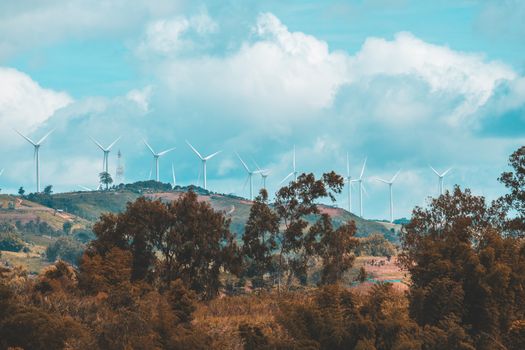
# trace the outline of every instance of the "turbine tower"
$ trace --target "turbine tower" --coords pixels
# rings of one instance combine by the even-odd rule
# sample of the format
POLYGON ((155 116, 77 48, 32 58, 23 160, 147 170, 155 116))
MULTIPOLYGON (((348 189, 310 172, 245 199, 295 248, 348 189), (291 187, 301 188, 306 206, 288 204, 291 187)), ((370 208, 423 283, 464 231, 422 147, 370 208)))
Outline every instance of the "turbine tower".
POLYGON ((266 191, 266 181, 271 172, 269 169, 261 169, 255 160, 253 160, 253 161, 257 168, 258 172, 261 175, 263 187, 266 191))
POLYGON ((172 175, 172 179, 173 183, 172 185, 173 189, 175 188, 176 184, 176 177, 173 162, 171 165, 172 175))
POLYGON ((156 153, 153 149, 146 141, 147 140, 142 140, 151 152, 154 158, 155 164, 155 169, 156 181, 159 182, 159 176, 160 178, 159 169, 159 158, 162 156, 175 149, 175 147, 168 149, 158 153, 156 153))
POLYGON ((294 177, 294 181, 296 181, 298 172, 296 170, 296 153, 295 146, 294 144, 293 153, 293 171, 284 178, 280 183, 281 184, 285 182, 286 180, 292 176, 294 177))
POLYGON ((346 161, 347 175, 345 178, 346 183, 347 181, 348 201, 348 211, 351 212, 352 210, 352 197, 351 186, 352 182, 355 182, 351 179, 350 170, 349 159, 348 152, 346 156, 346 161))
POLYGON ((365 158, 360 175, 358 179, 354 181, 359 183, 359 192, 360 212, 360 216, 362 219, 363 215, 363 193, 364 189, 363 184, 363 176, 367 160, 367 158, 365 158))
POLYGON ((110 153, 112 147, 120 140, 121 136, 120 136, 112 142, 109 146, 105 148, 98 142, 92 137, 90 135, 90 139, 103 151, 103 165, 102 172, 106 172, 109 173, 108 166, 109 153, 110 153))
POLYGON ((39 150, 42 143, 54 130, 54 129, 50 131, 36 143, 28 137, 20 133, 19 131, 15 130, 16 132, 31 144, 33 145, 34 149, 35 168, 36 170, 36 192, 39 193, 40 191, 40 175, 39 170, 40 172, 39 165, 39 150))
POLYGON ((202 162, 203 180, 203 187, 206 191, 207 189, 207 181, 206 166, 206 162, 217 155, 218 154, 222 152, 223 151, 218 151, 212 154, 205 157, 203 157, 187 140, 186 142, 188 145, 199 158, 202 162))
POLYGON ((377 178, 375 179, 379 181, 385 183, 389 185, 390 201, 390 222, 393 223, 393 214, 394 210, 393 199, 393 195, 392 186, 396 179, 399 174, 400 171, 398 171, 391 179, 390 181, 385 180, 380 178, 377 178))
POLYGON ((253 174, 257 174, 261 172, 260 170, 255 170, 257 171, 250 170, 246 163, 243 160, 237 152, 236 153, 236 154, 243 166, 247 172, 248 176, 247 180, 249 180, 250 184, 250 190, 249 192, 250 200, 253 200, 253 174))
POLYGON ((438 177, 438 194, 441 195, 443 194, 444 186, 443 187, 443 182, 444 176, 453 168, 450 168, 441 174, 435 170, 431 165, 430 167, 433 171, 438 177))

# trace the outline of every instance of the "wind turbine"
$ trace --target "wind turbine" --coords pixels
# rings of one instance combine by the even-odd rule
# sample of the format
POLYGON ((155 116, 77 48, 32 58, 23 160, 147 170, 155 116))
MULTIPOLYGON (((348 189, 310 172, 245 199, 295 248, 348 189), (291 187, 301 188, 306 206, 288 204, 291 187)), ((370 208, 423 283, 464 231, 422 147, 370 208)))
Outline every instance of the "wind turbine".
POLYGON ((159 182, 159 158, 162 156, 175 149, 175 147, 168 149, 158 153, 155 152, 152 148, 146 141, 147 140, 142 140, 151 152, 154 158, 155 164, 155 169, 156 181, 159 182))
POLYGON ((269 175, 270 175, 271 171, 268 169, 261 169, 255 160, 252 159, 258 170, 258 173, 261 175, 263 187, 266 191, 266 180, 269 175))
POLYGON ((260 170, 255 170, 257 171, 250 170, 246 163, 243 160, 237 152, 236 153, 236 154, 248 174, 248 176, 247 180, 249 180, 250 184, 250 193, 249 191, 250 196, 250 200, 253 200, 253 174, 257 174, 261 172, 260 170))
POLYGON ((393 195, 392 186, 396 179, 399 174, 400 171, 398 171, 391 179, 390 181, 385 180, 380 178, 376 178, 376 180, 380 181, 389 185, 390 201, 390 222, 393 223, 393 213, 394 209, 393 202, 393 195))
POLYGON ((171 165, 172 174, 173 188, 175 188, 176 184, 176 177, 173 162, 171 165))
POLYGON ((352 182, 354 182, 351 177, 350 172, 349 159, 348 152, 346 156, 346 161, 347 175, 345 178, 346 183, 347 181, 348 201, 348 211, 351 212, 352 210, 352 192, 351 186, 352 182))
POLYGON ((281 184, 285 182, 286 180, 292 176, 294 177, 294 181, 296 181, 298 172, 296 170, 296 153, 295 146, 294 144, 293 153, 293 171, 284 178, 280 183, 281 184))
POLYGON ((360 212, 360 216, 362 219, 363 215, 363 189, 364 191, 363 182, 363 176, 367 160, 367 158, 365 158, 360 175, 358 179, 356 180, 352 180, 359 183, 359 192, 360 212))
POLYGON ((109 146, 105 148, 98 142, 92 137, 90 135, 90 139, 103 151, 103 166, 102 171, 105 172, 109 172, 108 161, 110 152, 112 147, 120 140, 121 136, 120 136, 112 142, 109 146))
POLYGON ((18 134, 28 141, 29 143, 33 145, 34 149, 34 154, 36 173, 36 193, 40 192, 40 188, 39 157, 39 150, 42 143, 54 130, 54 129, 50 131, 36 143, 33 140, 26 136, 22 134, 17 130, 15 130, 18 134))
POLYGON ((438 177, 438 190, 439 195, 442 195, 443 193, 444 188, 443 185, 443 180, 444 176, 453 168, 450 168, 444 172, 440 174, 440 173, 436 171, 433 167, 429 165, 429 166, 438 177))
POLYGON ((203 187, 206 191, 207 189, 207 185, 206 166, 206 162, 217 155, 218 154, 222 152, 223 151, 218 151, 212 154, 205 157, 203 157, 187 140, 186 142, 188 145, 194 152, 199 158, 202 162, 203 170, 203 187))

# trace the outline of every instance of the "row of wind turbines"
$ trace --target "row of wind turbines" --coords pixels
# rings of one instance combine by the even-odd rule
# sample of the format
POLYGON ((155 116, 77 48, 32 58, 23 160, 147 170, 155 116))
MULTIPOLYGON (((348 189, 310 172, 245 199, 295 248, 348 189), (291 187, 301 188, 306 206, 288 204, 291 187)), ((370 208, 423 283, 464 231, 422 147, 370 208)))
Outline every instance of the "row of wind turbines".
MULTIPOLYGON (((350 165, 348 153, 347 152, 346 163, 346 167, 347 173, 344 179, 347 185, 348 205, 349 212, 352 212, 352 184, 357 183, 359 187, 359 215, 363 218, 363 194, 366 190, 363 184, 363 177, 365 170, 367 159, 366 157, 364 161, 358 178, 352 178, 350 172, 350 165)), ((247 173, 247 177, 244 187, 249 181, 249 198, 253 201, 253 175, 260 175, 262 179, 264 189, 266 189, 266 179, 270 174, 270 170, 266 169, 261 169, 257 163, 253 159, 256 169, 250 168, 236 151, 236 155, 247 173)), ((52 130, 46 134, 37 142, 16 130, 15 131, 33 146, 36 177, 36 192, 40 192, 40 163, 39 152, 42 144, 54 130, 52 130)), ((190 142, 186 141, 187 144, 199 159, 202 165, 201 171, 203 176, 203 188, 207 191, 207 162, 222 152, 220 150, 204 157, 190 142)), ((112 149, 122 137, 116 138, 113 142, 106 147, 92 137, 89 137, 93 142, 103 153, 102 172, 109 172, 109 155, 112 149)), ((159 162, 161 157, 176 149, 175 147, 170 148, 160 152, 156 152, 146 140, 142 140, 153 156, 156 182, 160 180, 159 162)), ((393 185, 401 171, 398 171, 389 181, 381 178, 373 178, 376 180, 389 185, 389 198, 390 222, 393 222, 394 216, 393 185)), ((294 145, 292 160, 292 170, 280 183, 280 185, 292 178, 297 181, 298 172, 296 168, 296 151, 294 145)), ((431 166, 432 171, 438 176, 438 193, 443 194, 444 187, 443 186, 444 177, 448 174, 451 168, 441 174, 431 166)), ((172 172, 173 184, 175 187, 176 181, 174 167, 172 162, 172 172)), ((4 170, 0 169, 0 177, 4 170)))

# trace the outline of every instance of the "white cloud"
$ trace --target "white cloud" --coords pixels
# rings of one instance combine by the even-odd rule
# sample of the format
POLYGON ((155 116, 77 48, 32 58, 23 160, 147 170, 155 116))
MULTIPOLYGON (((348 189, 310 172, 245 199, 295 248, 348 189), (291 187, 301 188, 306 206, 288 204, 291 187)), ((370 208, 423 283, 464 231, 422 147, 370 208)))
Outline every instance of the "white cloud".
POLYGON ((150 22, 147 26, 142 39, 137 48, 137 54, 142 57, 147 57, 151 54, 156 54, 167 55, 179 53, 185 50, 193 49, 196 45, 189 35, 195 33, 201 36, 215 32, 219 25, 210 17, 203 8, 200 13, 190 17, 180 16, 170 19, 160 19, 150 22))
POLYGON ((156 67, 159 76, 170 88, 170 93, 183 100, 189 100, 194 98, 205 99, 209 105, 225 109, 232 114, 236 114, 244 120, 249 116, 254 121, 275 123, 276 127, 285 123, 325 115, 323 111, 332 108, 336 97, 343 87, 356 86, 367 90, 371 81, 391 76, 387 99, 391 104, 382 103, 383 96, 375 96, 378 105, 374 107, 384 120, 392 123, 405 124, 427 117, 436 118, 453 127, 469 127, 476 122, 475 114, 489 99, 500 82, 514 80, 518 76, 508 65, 494 61, 488 61, 481 55, 455 51, 445 46, 429 44, 408 33, 398 33, 393 40, 369 37, 355 56, 339 51, 330 51, 326 42, 300 32, 292 32, 271 13, 262 13, 253 29, 254 40, 243 44, 240 49, 226 56, 202 56, 192 59, 172 57, 156 67), (407 79, 421 82, 428 95, 454 106, 438 114, 432 111, 433 106, 422 103, 406 83, 407 79))
POLYGON ((126 96, 127 99, 133 102, 145 112, 149 111, 150 98, 151 98, 153 88, 150 84, 142 89, 134 89, 128 92, 126 96))
POLYGON ((116 0, 95 0, 91 1, 77 0, 68 1, 67 5, 60 1, 46 0, 29 0, 17 2, 5 1, 0 2, 0 60, 27 49, 49 44, 68 38, 92 38, 102 33, 107 38, 112 36, 132 33, 147 20, 161 16, 171 16, 180 11, 183 5, 183 1, 173 0, 136 0, 131 5, 128 1, 116 0))
POLYGON ((10 68, 0 67, 0 128, 5 131, 4 136, 13 134, 7 131, 12 128, 17 128, 29 132, 33 131, 50 118, 57 110, 66 106, 73 101, 69 95, 63 92, 58 92, 48 89, 43 88, 29 76, 15 69, 10 68))

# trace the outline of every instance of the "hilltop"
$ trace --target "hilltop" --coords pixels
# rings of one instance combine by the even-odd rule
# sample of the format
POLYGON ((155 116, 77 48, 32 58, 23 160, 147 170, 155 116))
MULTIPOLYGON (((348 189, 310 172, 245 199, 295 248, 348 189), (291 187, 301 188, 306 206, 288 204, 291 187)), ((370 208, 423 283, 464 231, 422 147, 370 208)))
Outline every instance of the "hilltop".
MULTIPOLYGON (((169 184, 165 185, 161 184, 154 186, 139 187, 133 184, 118 187, 120 189, 109 191, 89 191, 52 194, 51 199, 46 201, 50 208, 70 213, 93 223, 104 213, 109 212, 116 213, 124 211, 127 203, 135 200, 141 196, 153 199, 160 199, 164 201, 172 201, 191 189, 198 194, 199 200, 208 202, 216 210, 224 212, 231 220, 231 230, 239 236, 243 233, 245 224, 248 219, 252 202, 241 197, 210 192, 199 187, 177 187, 173 190, 169 189, 169 184)), ((341 208, 321 204, 319 206, 322 213, 326 213, 330 215, 336 227, 352 219, 357 224, 357 237, 366 237, 373 233, 382 233, 389 241, 397 242, 397 233, 401 226, 384 222, 363 219, 341 208)), ((149 181, 142 184, 150 184, 149 181)))

